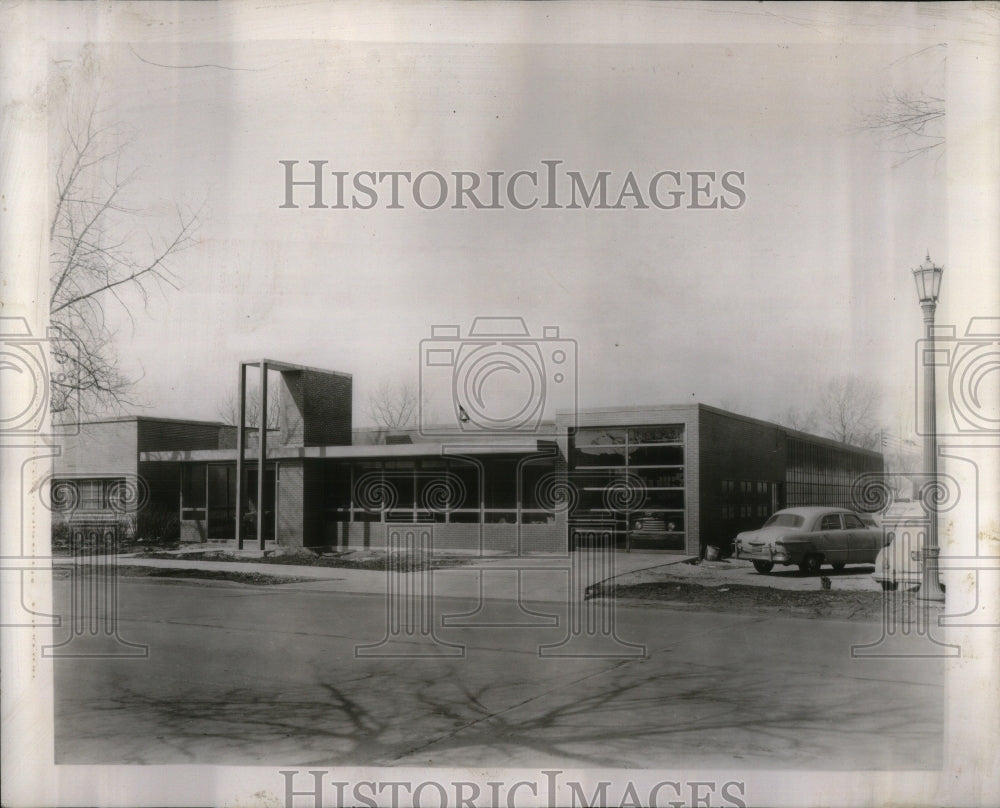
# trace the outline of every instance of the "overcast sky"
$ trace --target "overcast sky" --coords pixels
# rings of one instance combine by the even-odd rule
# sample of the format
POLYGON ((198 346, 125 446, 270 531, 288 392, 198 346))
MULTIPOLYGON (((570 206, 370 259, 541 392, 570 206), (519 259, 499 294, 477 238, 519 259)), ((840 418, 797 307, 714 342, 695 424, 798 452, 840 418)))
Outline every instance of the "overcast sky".
POLYGON ((142 169, 135 200, 153 210, 146 222, 154 232, 174 201, 202 210, 199 244, 174 260, 180 288, 155 296, 134 324, 117 315, 124 368, 145 375, 137 391, 151 414, 212 419, 235 380, 237 361, 265 356, 353 373, 357 421, 369 390, 384 380, 418 379, 419 345, 437 323, 469 325, 477 315, 522 315, 533 335, 554 324, 577 345, 580 407, 705 401, 764 418, 806 404, 824 379, 854 373, 883 383, 887 424, 911 409, 913 343, 921 329, 910 270, 929 252, 945 265, 944 158, 907 161, 859 125, 892 91, 943 94, 944 50, 903 42, 893 46, 740 44, 544 45, 281 41, 264 43, 89 45, 86 56, 98 71, 83 78, 79 46, 53 46, 53 73, 73 76, 75 98, 98 87, 107 120, 125 125, 135 136, 127 158, 142 169), (606 170, 613 200, 630 171, 643 189, 658 171, 740 173, 745 202, 736 209, 689 210, 690 191, 678 209, 583 209, 423 210, 403 191, 404 209, 308 209, 309 191, 296 191, 300 209, 285 210, 283 160, 327 160, 326 171, 473 172, 543 170, 541 160, 562 160, 559 171, 577 171, 589 181, 606 170))

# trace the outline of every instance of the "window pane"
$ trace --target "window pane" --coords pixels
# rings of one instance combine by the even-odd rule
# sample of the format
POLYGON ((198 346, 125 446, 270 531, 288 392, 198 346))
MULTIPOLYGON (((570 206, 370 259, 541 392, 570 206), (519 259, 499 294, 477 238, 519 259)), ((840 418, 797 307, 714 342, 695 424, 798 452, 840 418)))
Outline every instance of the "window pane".
POLYGON ((503 457, 488 457, 484 459, 485 475, 485 484, 484 499, 486 508, 498 508, 513 509, 517 507, 516 497, 517 483, 517 467, 515 458, 503 457))
POLYGON ((626 439, 626 429, 583 428, 576 431, 574 438, 574 444, 579 448, 590 446, 624 446, 626 439))
POLYGON ((475 465, 455 460, 448 460, 448 472, 455 478, 459 496, 455 506, 456 509, 474 509, 478 511, 480 504, 480 469, 475 465))
POLYGON ((577 447, 573 454, 573 462, 575 466, 625 466, 626 451, 624 447, 602 446, 592 446, 590 447, 577 447))
POLYGON ((645 492, 645 500, 642 507, 652 509, 683 509, 684 505, 684 491, 657 490, 653 489, 645 492))
POLYGON ((336 464, 326 469, 326 477, 325 506, 331 510, 342 510, 350 508, 351 496, 351 470, 349 464, 336 464))
POLYGON ((228 466, 212 465, 207 468, 210 506, 214 508, 226 508, 235 502, 235 470, 228 466))
POLYGON ((642 480, 646 486, 652 488, 683 487, 684 483, 684 478, 683 469, 645 468, 636 468, 630 470, 630 474, 635 476, 642 480))
POLYGON ((522 509, 546 508, 552 507, 554 503, 549 502, 552 485, 555 481, 555 465, 554 458, 535 463, 529 462, 520 464, 521 486, 521 495, 522 509))
POLYGON ((205 508, 206 465, 187 465, 183 467, 182 480, 182 490, 184 508, 205 508))
POLYGON ((630 465, 683 465, 683 447, 677 446, 652 446, 648 447, 638 447, 630 451, 629 461, 630 465))
POLYGON ((662 443, 683 442, 684 436, 684 425, 664 425, 660 426, 632 427, 628 431, 629 444, 662 443))

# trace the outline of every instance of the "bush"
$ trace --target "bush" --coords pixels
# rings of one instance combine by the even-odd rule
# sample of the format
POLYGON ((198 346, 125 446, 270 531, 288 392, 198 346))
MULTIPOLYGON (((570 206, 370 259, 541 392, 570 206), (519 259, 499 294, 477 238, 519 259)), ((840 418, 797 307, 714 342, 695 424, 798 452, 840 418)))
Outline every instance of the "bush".
POLYGON ((52 551, 57 554, 66 554, 72 552, 128 552, 135 544, 150 545, 177 544, 180 534, 180 523, 176 510, 161 506, 153 506, 131 515, 105 520, 100 518, 89 520, 82 517, 70 521, 53 516, 51 539, 52 551), (115 524, 114 548, 105 546, 105 540, 99 540, 99 548, 90 535, 77 542, 78 546, 74 547, 73 528, 95 523, 102 525, 115 524))
POLYGON ((175 542, 179 540, 180 534, 180 523, 177 510, 163 506, 148 506, 132 517, 131 531, 126 534, 135 542, 150 543, 175 542))

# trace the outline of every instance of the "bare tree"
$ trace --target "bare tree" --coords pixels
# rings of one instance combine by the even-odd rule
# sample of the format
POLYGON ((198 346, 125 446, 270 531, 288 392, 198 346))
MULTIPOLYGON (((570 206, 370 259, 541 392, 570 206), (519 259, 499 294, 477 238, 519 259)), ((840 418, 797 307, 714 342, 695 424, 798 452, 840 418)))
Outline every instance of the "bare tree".
POLYGON ((821 435, 840 442, 871 450, 879 450, 882 440, 882 431, 878 424, 878 410, 881 398, 880 389, 876 383, 858 376, 845 376, 828 381, 816 394, 816 402, 811 408, 801 409, 790 408, 774 419, 780 423, 797 430, 821 435))
POLYGON ((804 432, 813 433, 818 430, 818 419, 815 410, 798 410, 792 407, 788 407, 784 412, 774 418, 777 422, 796 430, 804 432))
MULTIPOLYGON (((876 110, 863 115, 860 129, 873 132, 892 145, 892 149, 900 155, 897 166, 923 155, 943 153, 944 143, 945 99, 922 87, 918 90, 892 90, 884 93, 876 110)), ((897 59, 893 64, 906 63, 913 73, 927 75, 930 82, 944 74, 946 47, 943 43, 930 46, 897 59)))
POLYGON ((835 440, 862 448, 875 450, 880 447, 881 431, 876 423, 880 396, 878 384, 857 376, 846 376, 829 381, 821 390, 817 410, 818 419, 826 435, 835 440))
MULTIPOLYGON (((237 426, 239 417, 239 394, 235 388, 229 388, 229 392, 220 402, 217 408, 217 415, 222 422, 232 426, 237 426)), ((268 384, 267 429, 278 429, 281 423, 282 411, 280 389, 268 384)), ((248 384, 246 400, 245 425, 249 428, 257 428, 260 420, 260 399, 259 390, 248 384)))
POLYGON ((67 124, 55 174, 55 195, 50 231, 50 322, 53 328, 51 350, 58 369, 52 374, 51 403, 54 420, 73 418, 76 408, 87 415, 120 410, 129 400, 135 382, 120 367, 114 343, 115 334, 106 317, 109 305, 119 305, 133 322, 137 302, 145 306, 153 289, 176 288, 176 278, 169 266, 179 252, 192 245, 199 217, 176 206, 176 223, 163 232, 143 221, 147 211, 130 205, 128 197, 139 176, 123 168, 123 158, 129 143, 118 127, 103 125, 96 104, 67 124))
POLYGON ((944 99, 929 95, 898 92, 885 98, 882 110, 864 117, 864 127, 881 135, 894 144, 894 149, 902 156, 896 165, 900 165, 918 156, 938 151, 944 145, 943 124, 945 113, 944 99))
POLYGON ((405 382, 394 384, 384 380, 368 397, 367 408, 367 415, 376 426, 383 430, 403 429, 411 425, 415 419, 418 400, 416 391, 411 383, 405 382))

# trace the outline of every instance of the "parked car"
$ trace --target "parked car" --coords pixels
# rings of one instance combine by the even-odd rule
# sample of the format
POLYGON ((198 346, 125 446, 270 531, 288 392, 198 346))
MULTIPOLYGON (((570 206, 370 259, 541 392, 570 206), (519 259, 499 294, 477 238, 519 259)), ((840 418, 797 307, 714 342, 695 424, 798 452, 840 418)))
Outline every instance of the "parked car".
POLYGON ((777 563, 786 566, 796 564, 803 573, 817 573, 824 563, 838 570, 849 564, 874 563, 883 545, 883 533, 880 529, 866 525, 858 514, 847 509, 821 506, 810 506, 784 509, 773 514, 759 530, 739 533, 734 542, 736 557, 751 560, 758 573, 769 573, 777 563))
POLYGON ((629 525, 629 534, 630 542, 633 546, 640 547, 683 549, 684 533, 682 529, 678 529, 677 521, 669 516, 655 512, 642 512, 635 515, 629 525))
POLYGON ((902 521, 896 521, 886 528, 886 544, 876 558, 873 579, 880 584, 883 590, 894 591, 901 585, 906 589, 917 587, 922 583, 923 565, 921 558, 922 541, 926 523, 922 521, 909 523, 902 521))

